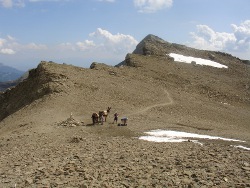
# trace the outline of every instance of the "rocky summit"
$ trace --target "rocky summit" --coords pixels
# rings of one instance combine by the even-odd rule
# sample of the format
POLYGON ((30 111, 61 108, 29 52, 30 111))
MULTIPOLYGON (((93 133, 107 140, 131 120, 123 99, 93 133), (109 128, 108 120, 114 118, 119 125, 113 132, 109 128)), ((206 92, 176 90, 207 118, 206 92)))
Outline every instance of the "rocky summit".
POLYGON ((65 64, 59 64, 52 62, 41 62, 37 68, 29 71, 29 76, 14 87, 0 94, 0 187, 78 187, 82 188, 93 187, 199 187, 250 187, 250 68, 247 61, 222 52, 200 50, 187 47, 182 45, 170 43, 154 35, 148 35, 142 40, 132 54, 127 54, 124 61, 114 67, 95 62, 88 69, 65 64), (212 140, 197 138, 195 142, 191 137, 183 142, 151 142, 140 138, 153 130, 171 130, 213 136, 217 138, 212 140), (112 108, 102 126, 100 121, 93 125, 92 114, 107 110, 107 106, 112 108), (209 64, 203 65, 199 62, 218 63, 225 68, 214 67, 209 64), (122 125, 121 118, 128 117, 127 126, 116 126, 122 125), (118 122, 114 122, 114 115, 117 111, 119 115, 118 122), (191 62, 185 63, 182 58, 188 60, 192 57, 191 62), (229 138, 224 140, 218 138, 229 138))

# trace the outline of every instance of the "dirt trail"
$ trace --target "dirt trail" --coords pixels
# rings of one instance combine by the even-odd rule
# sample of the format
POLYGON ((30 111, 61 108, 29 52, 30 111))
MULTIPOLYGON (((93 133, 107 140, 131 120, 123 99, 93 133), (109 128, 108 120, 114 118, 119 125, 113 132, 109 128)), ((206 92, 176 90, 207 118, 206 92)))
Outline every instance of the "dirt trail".
POLYGON ((169 93, 167 92, 169 91, 164 90, 165 95, 166 94, 168 102, 155 104, 142 109, 129 114, 127 115, 129 116, 138 115, 136 114, 144 113, 149 110, 153 108, 158 107, 164 106, 171 105, 174 103, 173 99, 171 98, 169 93))

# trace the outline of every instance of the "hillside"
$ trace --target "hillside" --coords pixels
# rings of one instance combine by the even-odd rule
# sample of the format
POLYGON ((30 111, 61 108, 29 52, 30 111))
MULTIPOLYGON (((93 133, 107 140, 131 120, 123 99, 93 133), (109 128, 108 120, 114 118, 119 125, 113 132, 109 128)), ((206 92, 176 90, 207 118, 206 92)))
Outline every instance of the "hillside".
POLYGON ((250 72, 249 67, 244 61, 225 53, 200 50, 186 47, 182 45, 169 43, 153 35, 149 35, 140 42, 134 52, 127 55, 123 62, 114 67, 99 63, 93 63, 89 69, 50 62, 41 62, 36 69, 30 70, 29 77, 10 90, 0 94, 0 145, 2 154, 0 158, 0 187, 69 187, 191 187, 250 187, 249 168, 250 151, 230 146, 236 143, 219 140, 203 140, 203 146, 192 142, 174 143, 156 143, 138 139, 144 132, 157 129, 183 131, 200 134, 243 140, 242 146, 250 148, 250 86, 250 72), (221 68, 176 62, 169 53, 175 53, 200 58, 213 60, 229 68, 221 68), (91 114, 100 110, 105 110, 108 106, 112 107, 108 120, 102 125, 92 125, 91 114), (114 112, 119 112, 119 119, 124 116, 129 117, 128 126, 120 127, 112 123, 114 112))

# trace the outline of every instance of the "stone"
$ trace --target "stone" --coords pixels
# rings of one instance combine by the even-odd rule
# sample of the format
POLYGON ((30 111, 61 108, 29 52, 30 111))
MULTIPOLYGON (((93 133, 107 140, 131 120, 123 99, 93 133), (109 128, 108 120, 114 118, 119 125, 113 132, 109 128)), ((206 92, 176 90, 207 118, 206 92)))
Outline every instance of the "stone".
POLYGON ((244 162, 243 165, 243 166, 248 167, 250 166, 250 164, 248 162, 244 162))
POLYGON ((185 179, 182 179, 182 183, 186 184, 187 185, 191 183, 193 181, 187 178, 183 178, 185 179))
POLYGON ((245 171, 250 171, 250 167, 242 167, 242 169, 247 170, 245 171))
POLYGON ((33 183, 33 179, 32 178, 28 178, 24 181, 26 182, 24 183, 29 185, 33 183))

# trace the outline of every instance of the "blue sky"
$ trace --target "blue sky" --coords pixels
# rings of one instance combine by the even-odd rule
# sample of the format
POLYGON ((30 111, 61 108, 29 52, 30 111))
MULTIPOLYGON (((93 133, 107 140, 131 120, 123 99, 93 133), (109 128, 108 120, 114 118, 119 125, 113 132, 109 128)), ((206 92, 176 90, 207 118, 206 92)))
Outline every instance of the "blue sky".
POLYGON ((36 67, 39 62, 43 60, 71 64, 88 68, 93 61, 101 62, 110 65, 114 65, 124 60, 127 53, 131 53, 139 42, 148 34, 153 34, 167 41, 182 44, 200 49, 206 49, 226 52, 243 59, 250 59, 250 0, 214 0, 0 0, 0 62, 6 65, 25 70, 36 67))

